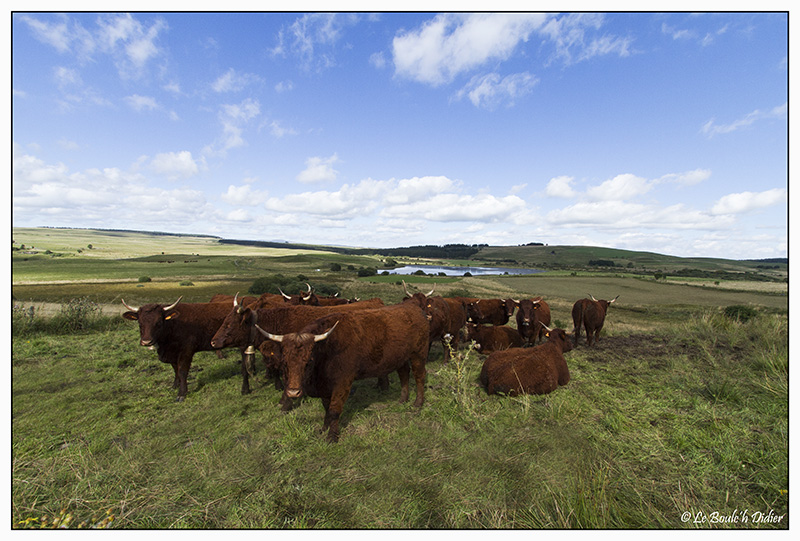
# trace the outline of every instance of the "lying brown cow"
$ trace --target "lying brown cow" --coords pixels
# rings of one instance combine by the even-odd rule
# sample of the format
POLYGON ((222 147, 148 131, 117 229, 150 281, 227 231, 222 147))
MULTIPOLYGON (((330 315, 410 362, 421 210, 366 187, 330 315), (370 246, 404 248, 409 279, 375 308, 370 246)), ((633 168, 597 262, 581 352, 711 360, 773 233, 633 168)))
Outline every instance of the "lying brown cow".
POLYGON ((492 325, 481 325, 469 322, 467 325, 467 339, 476 342, 475 348, 482 354, 487 354, 497 351, 505 350, 514 347, 523 347, 523 341, 516 329, 503 325, 494 326, 492 325))
POLYGON ((322 430, 328 430, 327 441, 336 442, 339 437, 339 419, 349 395, 353 380, 385 376, 394 371, 399 373, 401 384, 401 402, 407 401, 409 394, 409 372, 413 371, 416 384, 416 399, 414 405, 420 407, 424 400, 425 365, 429 348, 428 324, 422 311, 414 303, 402 303, 381 308, 330 314, 314 321, 298 332, 280 335, 265 331, 257 326, 267 338, 280 343, 286 372, 286 395, 292 399, 305 395, 322 398, 325 414, 322 430))
POLYGON ((193 356, 197 351, 211 351, 219 348, 211 345, 211 339, 230 310, 228 303, 188 303, 179 305, 180 299, 170 305, 151 303, 137 308, 127 305, 123 299, 122 303, 129 310, 121 315, 124 319, 139 321, 140 345, 156 349, 159 360, 172 365, 175 373, 173 387, 178 389, 177 401, 183 401, 187 394, 187 379, 193 356))
POLYGON ((601 329, 602 331, 607 310, 610 304, 616 301, 619 295, 610 301, 596 299, 590 294, 591 300, 584 298, 575 302, 572 309, 572 317, 574 325, 573 331, 574 335, 575 347, 577 345, 581 330, 584 326, 586 333, 586 341, 588 346, 592 346, 592 335, 594 335, 594 341, 598 342, 601 329))
POLYGON ((529 394, 544 394, 552 392, 560 385, 566 385, 570 379, 570 374, 563 355, 572 349, 571 341, 564 329, 547 329, 548 341, 538 346, 527 348, 513 348, 492 353, 485 361, 480 374, 480 380, 488 394, 504 393, 508 395, 529 394))

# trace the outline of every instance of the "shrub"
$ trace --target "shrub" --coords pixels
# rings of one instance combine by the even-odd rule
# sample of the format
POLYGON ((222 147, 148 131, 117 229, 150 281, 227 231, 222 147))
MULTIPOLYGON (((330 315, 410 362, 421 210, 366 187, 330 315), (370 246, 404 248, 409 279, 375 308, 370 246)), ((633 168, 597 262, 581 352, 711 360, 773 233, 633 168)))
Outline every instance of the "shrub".
POLYGON ((188 280, 184 280, 179 283, 180 286, 194 286, 193 282, 192 282, 188 280))
POLYGON ((60 312, 53 319, 53 323, 63 331, 70 332, 85 330, 92 328, 94 324, 98 321, 101 311, 99 305, 91 300, 87 297, 73 299, 62 305, 60 312))
POLYGON ((151 277, 147 276, 141 276, 140 278, 139 276, 138 282, 143 283, 152 281, 151 277))
POLYGON ((733 320, 743 323, 748 321, 758 315, 758 311, 753 307, 742 305, 732 305, 725 308, 723 312, 725 316, 733 320))

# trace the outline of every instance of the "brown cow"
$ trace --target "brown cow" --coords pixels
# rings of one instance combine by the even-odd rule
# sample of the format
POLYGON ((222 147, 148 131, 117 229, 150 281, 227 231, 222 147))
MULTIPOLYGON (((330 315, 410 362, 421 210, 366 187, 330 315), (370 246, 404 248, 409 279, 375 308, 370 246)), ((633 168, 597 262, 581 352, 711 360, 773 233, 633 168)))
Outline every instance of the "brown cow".
POLYGON ((286 395, 292 399, 305 395, 321 398, 325 409, 323 431, 328 430, 327 440, 335 443, 339 437, 339 419, 354 380, 385 376, 394 371, 399 373, 401 384, 401 403, 409 398, 409 370, 413 371, 416 384, 416 399, 413 405, 420 407, 424 400, 425 364, 429 347, 428 324, 422 311, 414 303, 402 303, 380 308, 329 314, 312 322, 298 332, 286 334, 273 334, 258 327, 267 338, 281 343, 284 364, 286 372, 286 395))
POLYGON ((591 300, 584 298, 575 302, 572 309, 572 317, 574 325, 573 331, 574 335, 575 347, 577 345, 582 326, 584 327, 587 335, 586 340, 588 346, 592 346, 592 336, 594 333, 594 342, 598 342, 601 329, 602 331, 607 310, 610 304, 616 301, 619 295, 610 301, 595 299, 590 293, 591 300))
POLYGON ((475 299, 467 305, 467 311, 468 321, 480 324, 503 325, 507 324, 516 306, 512 299, 475 299))
POLYGON ((450 298, 444 298, 440 296, 432 296, 436 286, 427 294, 419 293, 410 294, 404 281, 402 281, 406 296, 402 302, 410 302, 419 306, 425 313, 429 323, 429 335, 431 344, 438 339, 442 344, 444 354, 443 362, 447 363, 451 356, 451 348, 454 352, 458 349, 461 337, 461 328, 466 324, 466 309, 464 303, 458 299, 450 298))
MULTIPOLYGON (((228 305, 228 312, 210 341, 217 348, 232 347, 246 348, 250 346, 260 350, 267 365, 268 377, 277 377, 276 368, 281 359, 274 361, 274 357, 280 357, 279 353, 269 346, 265 349, 260 346, 265 339, 255 328, 256 323, 275 333, 297 332, 310 322, 334 311, 346 311, 383 306, 382 299, 376 298, 345 305, 332 307, 274 304, 274 298, 270 297, 246 307, 234 303, 232 311, 228 305), (264 307, 258 308, 262 301, 264 307)), ((248 371, 244 365, 242 371, 243 381, 242 394, 250 393, 248 371)), ((281 403, 284 410, 290 409, 291 402, 282 399, 281 403)))
POLYGON ((134 308, 121 301, 128 311, 122 314, 123 319, 139 321, 140 337, 140 345, 156 349, 159 360, 172 365, 175 373, 173 387, 178 389, 177 401, 183 401, 187 394, 187 379, 193 356, 197 351, 210 351, 219 349, 211 345, 211 339, 230 310, 228 303, 188 303, 179 305, 180 297, 175 303, 168 305, 153 303, 134 308))
POLYGON ((560 385, 566 385, 570 379, 570 373, 563 355, 572 349, 571 341, 564 329, 548 329, 546 335, 550 340, 538 346, 527 348, 513 348, 492 353, 484 362, 480 375, 480 382, 489 394, 503 393, 508 395, 527 394, 545 394, 553 391, 560 385))
POLYGON ((503 325, 482 325, 471 322, 467 324, 467 339, 476 342, 475 348, 482 354, 487 354, 497 351, 508 349, 512 347, 523 347, 523 341, 516 329, 503 325))
POLYGON ((532 299, 523 299, 519 301, 513 301, 519 308, 516 315, 517 330, 524 343, 535 345, 544 337, 546 331, 545 326, 551 325, 551 312, 548 304, 539 297, 532 299))
POLYGON ((306 283, 308 290, 306 294, 290 295, 285 294, 279 287, 280 294, 285 298, 285 302, 291 305, 302 305, 319 306, 320 304, 318 297, 313 292, 310 284, 306 283))

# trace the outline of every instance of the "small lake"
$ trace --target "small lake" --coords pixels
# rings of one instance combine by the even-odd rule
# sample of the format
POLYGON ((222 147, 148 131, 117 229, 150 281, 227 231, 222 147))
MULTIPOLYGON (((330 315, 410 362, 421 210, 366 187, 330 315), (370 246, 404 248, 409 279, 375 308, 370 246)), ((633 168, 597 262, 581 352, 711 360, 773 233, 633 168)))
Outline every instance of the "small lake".
POLYGON ((483 267, 439 266, 417 265, 409 265, 392 269, 378 269, 378 275, 388 270, 389 274, 410 275, 415 273, 420 270, 427 274, 439 275, 441 272, 447 276, 462 276, 468 272, 473 276, 484 275, 523 275, 541 273, 545 271, 537 269, 526 269, 502 267, 483 267))

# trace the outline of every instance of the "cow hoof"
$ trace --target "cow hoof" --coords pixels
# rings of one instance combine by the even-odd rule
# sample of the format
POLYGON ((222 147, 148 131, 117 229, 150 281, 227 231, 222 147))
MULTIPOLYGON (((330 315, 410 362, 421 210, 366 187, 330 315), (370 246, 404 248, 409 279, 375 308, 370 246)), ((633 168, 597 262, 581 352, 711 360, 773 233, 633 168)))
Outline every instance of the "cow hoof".
POLYGON ((185 398, 184 396, 179 396, 176 398, 176 402, 183 402, 185 398))

